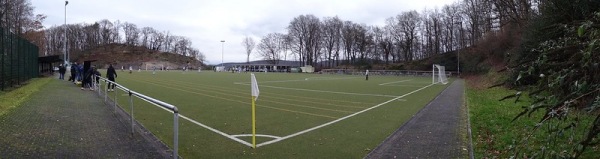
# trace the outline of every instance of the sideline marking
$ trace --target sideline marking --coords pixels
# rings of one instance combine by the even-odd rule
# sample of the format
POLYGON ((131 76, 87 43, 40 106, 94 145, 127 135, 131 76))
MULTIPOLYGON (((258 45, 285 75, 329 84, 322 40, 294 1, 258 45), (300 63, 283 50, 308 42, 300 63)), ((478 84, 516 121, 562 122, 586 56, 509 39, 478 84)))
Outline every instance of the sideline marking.
POLYGON ((361 111, 354 113, 349 115, 329 122, 324 124, 320 125, 289 135, 273 140, 261 143, 261 144, 256 145, 256 147, 259 147, 267 145, 274 143, 293 137, 321 128, 338 122, 354 116, 365 112, 370 110, 381 106, 409 95, 434 85, 435 84, 431 84, 421 88, 408 93, 397 97, 379 104, 361 111))
POLYGON ((409 80, 404 80, 392 82, 390 82, 379 84, 380 85, 386 85, 394 83, 397 83, 410 81, 413 79, 407 79, 409 80))

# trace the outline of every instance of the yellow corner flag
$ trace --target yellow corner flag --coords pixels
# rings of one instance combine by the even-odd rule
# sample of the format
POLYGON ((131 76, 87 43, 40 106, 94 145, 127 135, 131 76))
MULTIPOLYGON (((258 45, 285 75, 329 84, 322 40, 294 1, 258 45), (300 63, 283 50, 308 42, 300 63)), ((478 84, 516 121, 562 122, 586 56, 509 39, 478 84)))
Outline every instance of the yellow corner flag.
POLYGON ((255 76, 252 72, 251 75, 251 87, 252 105, 252 138, 253 148, 256 148, 256 109, 255 102, 257 99, 259 95, 259 91, 258 84, 256 80, 255 76))

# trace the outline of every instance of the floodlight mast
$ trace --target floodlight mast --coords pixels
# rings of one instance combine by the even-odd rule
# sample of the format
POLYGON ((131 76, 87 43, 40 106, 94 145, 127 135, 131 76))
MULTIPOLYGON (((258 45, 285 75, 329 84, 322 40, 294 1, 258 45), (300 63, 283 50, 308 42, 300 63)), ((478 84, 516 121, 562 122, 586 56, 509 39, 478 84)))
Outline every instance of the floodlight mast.
POLYGON ((221 40, 220 42, 222 43, 222 63, 221 64, 224 69, 224 60, 223 62, 224 56, 224 44, 225 40, 221 40))

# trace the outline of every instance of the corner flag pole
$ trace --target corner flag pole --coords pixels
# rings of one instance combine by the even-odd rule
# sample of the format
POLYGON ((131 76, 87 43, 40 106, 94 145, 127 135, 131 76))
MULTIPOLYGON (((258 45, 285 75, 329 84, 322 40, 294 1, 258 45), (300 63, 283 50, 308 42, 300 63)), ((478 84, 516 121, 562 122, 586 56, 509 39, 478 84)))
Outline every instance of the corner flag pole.
POLYGON ((254 74, 252 72, 251 75, 251 86, 252 112, 252 140, 253 148, 256 148, 256 110, 255 101, 258 99, 259 93, 258 85, 254 74))
POLYGON ((256 148, 256 123, 255 102, 256 97, 254 96, 252 96, 252 140, 253 148, 256 148))

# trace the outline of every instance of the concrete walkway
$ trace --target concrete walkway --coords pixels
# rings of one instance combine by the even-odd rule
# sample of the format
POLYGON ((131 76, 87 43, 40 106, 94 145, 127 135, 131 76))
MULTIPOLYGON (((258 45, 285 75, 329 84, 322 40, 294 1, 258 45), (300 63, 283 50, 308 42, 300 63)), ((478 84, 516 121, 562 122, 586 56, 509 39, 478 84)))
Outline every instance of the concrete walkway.
POLYGON ((41 88, 39 92, 34 93, 27 101, 20 106, 13 109, 8 113, 0 117, 0 158, 166 158, 169 152, 137 133, 132 134, 129 126, 123 121, 123 117, 114 113, 112 107, 106 106, 103 101, 95 92, 87 90, 81 90, 72 83, 56 79, 41 88))
POLYGON ((465 143, 461 143, 460 136, 460 119, 462 115, 461 107, 463 103, 464 85, 464 80, 459 79, 454 82, 425 107, 420 111, 409 121, 401 127, 369 154, 366 158, 459 158, 468 158, 467 153, 460 147, 465 143))

